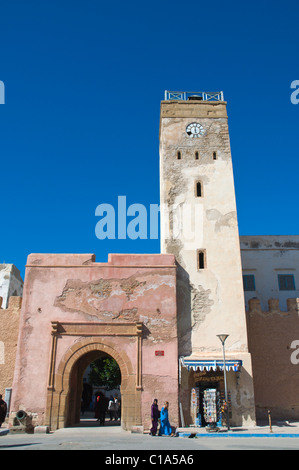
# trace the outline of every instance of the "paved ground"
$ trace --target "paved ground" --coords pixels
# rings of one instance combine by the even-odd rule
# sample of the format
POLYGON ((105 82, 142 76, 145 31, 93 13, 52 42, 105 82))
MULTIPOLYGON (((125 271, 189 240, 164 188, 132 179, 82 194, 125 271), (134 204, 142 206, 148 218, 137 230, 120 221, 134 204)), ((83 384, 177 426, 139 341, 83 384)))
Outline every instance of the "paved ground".
POLYGON ((209 435, 204 431, 196 437, 153 437, 146 434, 142 435, 129 433, 123 430, 115 423, 101 427, 93 420, 89 420, 84 423, 85 427, 82 426, 62 429, 48 434, 8 434, 0 437, 0 450, 103 450, 99 455, 100 460, 105 463, 110 463, 109 458, 120 458, 124 455, 139 458, 139 463, 130 462, 132 467, 140 466, 143 460, 149 461, 151 457, 151 463, 161 464, 164 457, 158 457, 160 451, 169 451, 171 456, 178 453, 182 454, 186 460, 189 455, 189 463, 198 464, 199 450, 299 450, 299 423, 285 423, 273 426, 273 434, 270 434, 268 426, 251 429, 232 429, 231 434, 224 433, 220 435, 209 435))

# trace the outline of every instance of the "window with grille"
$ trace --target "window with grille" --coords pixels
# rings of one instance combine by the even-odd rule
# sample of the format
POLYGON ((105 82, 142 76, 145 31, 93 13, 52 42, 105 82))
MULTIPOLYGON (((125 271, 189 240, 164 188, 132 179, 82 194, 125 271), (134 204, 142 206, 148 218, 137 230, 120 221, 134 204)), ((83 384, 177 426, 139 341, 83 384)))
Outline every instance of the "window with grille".
POLYGON ((243 283, 244 291, 254 291, 256 290, 255 285, 255 276, 253 275, 243 275, 243 283))
POLYGON ((279 274, 278 277, 279 290, 282 291, 291 291, 296 290, 295 286, 295 282, 294 275, 292 274, 279 274))

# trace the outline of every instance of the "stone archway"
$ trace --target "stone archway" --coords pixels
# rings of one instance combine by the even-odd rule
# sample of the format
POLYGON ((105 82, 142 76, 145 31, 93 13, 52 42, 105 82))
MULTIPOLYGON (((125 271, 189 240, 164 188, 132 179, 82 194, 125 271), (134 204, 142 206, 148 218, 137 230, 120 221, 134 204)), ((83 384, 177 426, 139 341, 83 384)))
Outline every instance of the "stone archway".
MULTIPOLYGON (((83 391, 83 376, 87 366, 93 362, 101 357, 106 358, 111 358, 113 357, 102 350, 104 349, 101 345, 101 349, 97 348, 87 352, 77 359, 71 370, 69 380, 69 391, 66 404, 66 415, 65 426, 67 427, 77 425, 80 423, 81 404, 82 393, 83 391)), ((117 365, 119 363, 116 361, 117 365)))
MULTIPOLYGON (((76 400, 79 398, 71 395, 71 380, 73 368, 78 366, 78 361, 82 361, 83 366, 91 358, 101 353, 107 354, 117 361, 121 371, 121 378, 122 414, 121 419, 122 427, 127 430, 131 430, 132 426, 141 424, 141 390, 136 385, 136 372, 134 372, 131 361, 124 351, 116 351, 115 346, 103 338, 91 337, 75 342, 66 352, 61 360, 56 372, 53 371, 52 384, 54 385, 48 387, 46 418, 46 424, 53 430, 65 427, 73 422, 75 418, 69 414, 69 399, 76 400)), ((54 363, 51 368, 54 369, 54 363)))

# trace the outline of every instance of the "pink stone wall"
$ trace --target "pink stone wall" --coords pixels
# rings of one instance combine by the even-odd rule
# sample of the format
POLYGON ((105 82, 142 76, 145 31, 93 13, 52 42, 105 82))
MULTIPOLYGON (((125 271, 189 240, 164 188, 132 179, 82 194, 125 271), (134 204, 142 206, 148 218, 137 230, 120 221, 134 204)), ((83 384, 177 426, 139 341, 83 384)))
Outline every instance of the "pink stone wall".
POLYGON ((299 381, 299 364, 292 361, 292 354, 296 352, 296 348, 292 349, 293 342, 299 341, 299 320, 297 300, 289 301, 291 309, 284 313, 280 311, 276 300, 270 300, 269 305, 272 311, 261 311, 259 299, 252 299, 250 303, 251 309, 247 314, 249 344, 252 360, 256 406, 256 415, 258 420, 268 421, 268 411, 269 409, 273 420, 299 420, 299 403, 298 399, 299 381))
MULTIPOLYGON (((143 322, 142 355, 142 423, 147 429, 150 425, 150 408, 153 398, 158 398, 160 406, 164 400, 170 401, 170 417, 173 425, 178 425, 178 361, 176 295, 176 268, 174 255, 143 255, 115 254, 109 255, 108 263, 96 263, 94 255, 86 254, 31 254, 27 261, 13 389, 11 411, 22 409, 35 414, 37 424, 43 424, 45 416, 52 340, 51 333, 51 322, 79 322, 120 323, 143 322), (156 350, 164 351, 164 356, 155 355, 156 350)), ((131 362, 133 369, 136 369, 136 338, 109 337, 109 342, 114 344, 119 353, 125 353, 131 362)), ((80 337, 70 336, 57 341, 56 370, 67 351, 80 337)))

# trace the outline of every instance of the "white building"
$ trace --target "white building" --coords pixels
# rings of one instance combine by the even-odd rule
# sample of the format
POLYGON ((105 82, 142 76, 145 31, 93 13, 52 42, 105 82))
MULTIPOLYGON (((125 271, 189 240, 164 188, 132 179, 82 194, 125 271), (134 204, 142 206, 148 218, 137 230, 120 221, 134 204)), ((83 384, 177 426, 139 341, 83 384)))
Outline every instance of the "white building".
POLYGON ((2 308, 5 309, 8 307, 9 299, 12 296, 22 296, 23 288, 23 281, 21 277, 20 272, 13 264, 0 264, 0 296, 3 299, 2 304, 2 308))
POLYGON ((268 299, 279 299, 280 311, 287 311, 286 299, 291 298, 299 298, 299 236, 241 236, 240 241, 244 289, 246 308, 248 310, 248 301, 252 298, 260 298, 262 310, 268 311, 268 299))

